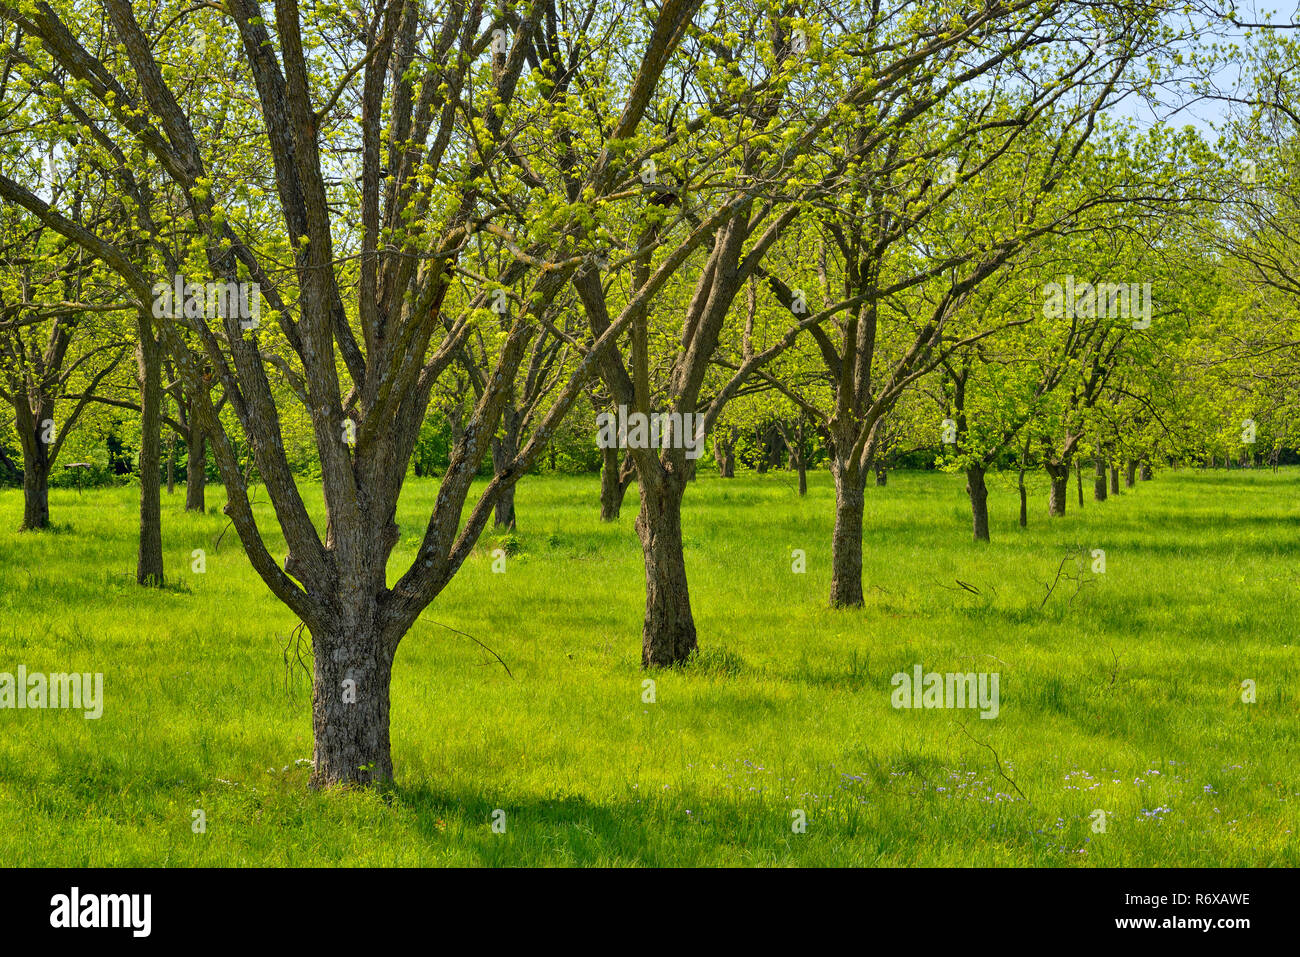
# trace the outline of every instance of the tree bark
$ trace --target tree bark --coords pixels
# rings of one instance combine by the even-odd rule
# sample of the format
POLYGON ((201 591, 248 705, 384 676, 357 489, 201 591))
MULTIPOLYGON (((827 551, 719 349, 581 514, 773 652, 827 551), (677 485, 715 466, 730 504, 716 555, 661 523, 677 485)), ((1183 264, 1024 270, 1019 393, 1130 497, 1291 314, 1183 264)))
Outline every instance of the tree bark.
POLYGON ((735 477, 734 444, 734 439, 723 439, 715 434, 714 443, 714 454, 719 467, 721 477, 731 479, 735 477))
MULTIPOLYGON (((507 406, 502 415, 502 433, 492 439, 491 448, 494 470, 499 473, 505 469, 518 453, 519 430, 522 416, 517 410, 507 406)), ((515 483, 510 483, 500 494, 495 505, 494 522, 496 529, 516 530, 515 483)))
POLYGON ((967 469, 967 490, 972 509, 974 540, 979 541, 990 541, 987 501, 988 494, 985 478, 985 469, 977 465, 973 465, 967 469))
POLYGON ((865 474, 855 463, 837 463, 834 468, 836 499, 836 516, 832 546, 832 574, 830 594, 831 607, 861 607, 864 603, 862 581, 862 542, 865 474))
POLYGON ((1116 495, 1120 494, 1119 475, 1119 465, 1111 464, 1110 469, 1110 491, 1112 495, 1116 495))
POLYGON ((1025 482, 1025 476, 1028 460, 1030 447, 1028 437, 1025 444, 1024 454, 1020 458, 1018 474, 1018 487, 1020 508, 1019 513, 1019 523, 1022 528, 1027 527, 1028 512, 1027 507, 1027 490, 1025 482))
POLYGON ((1098 455, 1095 459, 1094 495, 1095 501, 1105 501, 1107 498, 1107 485, 1106 464, 1105 459, 1098 455))
POLYGON ((875 483, 877 487, 883 487, 887 486, 888 473, 887 468, 884 464, 877 464, 874 469, 875 477, 875 483))
POLYGON ((205 497, 206 475, 206 436, 198 424, 191 417, 190 424, 190 438, 188 442, 188 459, 186 469, 186 496, 185 511, 204 512, 206 507, 205 497))
POLYGON ((1081 461, 1076 461, 1075 465, 1075 469, 1077 492, 1077 499, 1079 508, 1082 509, 1084 505, 1084 498, 1082 480, 1082 470, 1081 461))
POLYGON ((601 507, 601 521, 615 521, 619 517, 623 496, 623 492, 619 478, 620 451, 617 447, 602 448, 601 491, 600 497, 601 507))
POLYGON ((1068 480, 1070 472, 1069 462, 1057 464, 1045 463, 1044 467, 1048 474, 1050 481, 1049 504, 1049 515, 1055 517, 1064 516, 1066 512, 1066 500, 1068 492, 1068 480))
POLYGON ((1152 471, 1149 463, 1145 461, 1141 463, 1139 470, 1139 481, 1148 481, 1152 479, 1152 471))
POLYGON ((347 615, 351 622, 342 622, 321 634, 313 634, 314 668, 313 694, 314 768, 310 783, 317 788, 341 784, 368 784, 390 780, 393 774, 390 739, 390 691, 393 654, 377 632, 373 615, 347 615))
POLYGON ((42 421, 51 413, 42 412, 36 416, 33 428, 23 430, 21 446, 23 455, 24 516, 21 530, 40 530, 50 527, 48 488, 50 465, 48 444, 43 441, 42 421))
POLYGON ((807 495, 807 455, 804 442, 804 427, 803 420, 801 417, 797 429, 797 446, 798 491, 801 498, 807 495))
POLYGON ((697 636, 690 605, 681 529, 681 507, 685 480, 668 471, 651 481, 641 480, 641 505, 635 525, 643 550, 646 578, 646 599, 643 629, 643 668, 664 667, 684 662, 697 649, 697 636))
POLYGON ((1135 460, 1131 458, 1126 461, 1125 478, 1125 486, 1131 488, 1135 486, 1136 482, 1136 474, 1137 464, 1135 460))
POLYGON ((636 478, 636 468, 630 457, 616 448, 602 449, 601 490, 601 521, 613 521, 619 518, 626 492, 636 478))
POLYGON ((154 337, 147 319, 142 317, 139 323, 139 340, 137 344, 137 369, 141 395, 141 440, 139 456, 140 499, 139 504, 139 542, 137 566, 137 583, 147 586, 160 586, 164 583, 161 526, 161 346, 154 337))

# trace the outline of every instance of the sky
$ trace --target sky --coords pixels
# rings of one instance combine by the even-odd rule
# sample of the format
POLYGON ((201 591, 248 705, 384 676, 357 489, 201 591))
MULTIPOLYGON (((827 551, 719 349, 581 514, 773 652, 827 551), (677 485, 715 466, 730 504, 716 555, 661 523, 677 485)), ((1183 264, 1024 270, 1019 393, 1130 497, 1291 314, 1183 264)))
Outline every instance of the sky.
MULTIPOLYGON (((1214 141, 1216 128, 1222 125, 1229 108, 1223 101, 1190 97, 1185 90, 1170 89, 1163 92, 1160 103, 1155 110, 1133 96, 1129 98, 1114 112, 1118 116, 1128 118, 1145 127, 1162 118, 1176 126, 1190 125, 1196 128, 1209 140, 1214 141)), ((1273 0, 1239 0, 1235 5, 1238 20, 1244 23, 1263 23, 1267 18, 1273 25, 1300 24, 1300 4, 1295 0, 1280 2, 1273 0)), ((1225 93, 1236 92, 1240 80, 1240 70, 1234 66, 1227 66, 1213 74, 1216 87, 1225 93)), ((1249 42, 1247 29, 1221 28, 1213 30, 1213 38, 1219 42, 1243 45, 1249 42)), ((1204 28, 1208 21, 1204 16, 1192 17, 1189 22, 1204 28)), ((1300 27, 1286 31, 1300 37, 1300 27)), ((1213 7, 1223 3, 1212 2, 1213 7)))

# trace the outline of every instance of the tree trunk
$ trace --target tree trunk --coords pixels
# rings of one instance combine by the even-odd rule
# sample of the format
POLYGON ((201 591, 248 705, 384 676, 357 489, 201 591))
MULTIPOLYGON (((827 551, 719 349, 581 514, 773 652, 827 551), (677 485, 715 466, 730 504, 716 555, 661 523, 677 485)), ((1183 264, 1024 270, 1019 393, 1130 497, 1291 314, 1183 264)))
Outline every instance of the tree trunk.
POLYGON ((6 454, 3 446, 0 446, 0 479, 15 484, 21 480, 22 472, 21 468, 14 463, 6 454))
POLYGON ((42 422, 50 413, 38 412, 35 418, 34 427, 30 429, 23 429, 22 446, 24 469, 23 477, 24 493, 24 515, 21 530, 40 530, 50 527, 48 495, 48 486, 50 467, 49 444, 44 441, 42 422))
POLYGON ((721 477, 730 479, 735 477, 734 447, 734 440, 725 440, 715 435, 714 442, 714 454, 719 467, 721 477))
POLYGON ((1106 461, 1100 456, 1096 456, 1095 461, 1094 494, 1095 501, 1105 501, 1107 498, 1107 486, 1106 461))
POLYGON ((175 490, 175 460, 176 436, 174 432, 169 432, 168 446, 166 460, 166 483, 168 496, 173 495, 175 490))
POLYGON ((877 487, 885 487, 887 484, 888 471, 886 466, 882 464, 877 464, 874 469, 875 475, 875 483, 877 487))
POLYGON ((137 567, 137 583, 148 586, 160 586, 164 583, 161 526, 161 347, 153 335, 147 319, 141 318, 139 325, 139 341, 137 345, 137 367, 141 396, 141 440, 139 458, 140 499, 139 504, 139 543, 137 567))
MULTIPOLYGON (((1075 465, 1075 469, 1077 492, 1077 499, 1079 508, 1082 509, 1084 505, 1084 498, 1082 480, 1081 461, 1076 461, 1075 465)), ((1061 514, 1065 514, 1063 510, 1061 514)))
POLYGON ((1126 461, 1125 478, 1125 486, 1131 488, 1135 486, 1136 482, 1136 474, 1137 464, 1135 460, 1130 458, 1126 461))
POLYGON ((1120 494, 1119 475, 1119 467, 1113 463, 1110 467, 1110 491, 1112 495, 1116 495, 1120 494))
MULTIPOLYGON (((521 414, 513 408, 507 407, 502 414, 502 435, 492 438, 491 449, 494 471, 499 472, 503 471, 518 453, 518 442, 521 414)), ((496 500, 494 522, 496 529, 516 530, 515 483, 511 482, 503 489, 496 500)))
POLYGON ((803 420, 799 419, 795 428, 793 437, 786 435, 786 442, 790 455, 790 465, 797 470, 798 482, 798 493, 801 498, 807 495, 807 467, 805 450, 803 420))
POLYGON ((977 465, 973 465, 967 469, 967 490, 972 509, 974 538, 977 541, 990 541, 987 502, 988 493, 985 480, 985 469, 977 465))
POLYGON ((1048 474, 1050 481, 1049 504, 1049 515, 1057 517, 1066 515, 1066 499, 1068 492, 1068 480, 1070 472, 1069 462, 1058 464, 1045 464, 1044 467, 1048 474))
POLYGON ((190 439, 188 443, 188 459, 186 469, 186 496, 185 511, 205 512, 206 458, 206 435, 191 417, 190 432, 190 439))
POLYGON ((613 447, 602 449, 601 490, 601 521, 616 521, 620 514, 624 491, 619 475, 620 449, 613 447))
POLYGON ((649 481, 641 477, 641 505, 635 525, 643 550, 646 579, 646 599, 643 629, 643 668, 664 667, 684 662, 697 649, 697 636, 690 605, 681 530, 681 507, 685 480, 667 472, 649 481))
POLYGON ((831 607, 859 607, 864 604, 862 583, 863 521, 865 473, 855 463, 837 463, 834 472, 836 499, 836 516, 832 546, 832 572, 830 601, 831 607))
POLYGON ((1149 463, 1144 461, 1141 464, 1139 468, 1139 481, 1148 481, 1152 479, 1152 471, 1149 463))
POLYGON ((1018 474, 1018 487, 1020 507, 1019 514, 1019 523, 1022 528, 1027 527, 1028 512, 1027 507, 1027 490, 1025 482, 1025 477, 1030 451, 1030 439, 1026 438, 1024 452, 1020 459, 1018 474))
POLYGON ((316 788, 342 784, 368 784, 390 780, 393 772, 390 741, 390 690, 393 656, 379 636, 373 615, 347 614, 348 621, 340 621, 321 634, 313 634, 314 671, 313 692, 314 770, 310 784, 316 788))

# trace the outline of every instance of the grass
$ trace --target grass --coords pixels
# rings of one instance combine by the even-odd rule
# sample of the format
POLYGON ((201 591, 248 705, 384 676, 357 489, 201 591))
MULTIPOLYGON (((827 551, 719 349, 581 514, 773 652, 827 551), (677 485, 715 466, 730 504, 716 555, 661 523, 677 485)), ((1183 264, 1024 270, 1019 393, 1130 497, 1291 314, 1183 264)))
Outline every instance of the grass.
MULTIPOLYGON (((518 490, 520 525, 503 574, 492 573, 491 534, 401 647, 395 672, 392 732, 397 783, 389 792, 309 792, 310 684, 288 638, 297 621, 261 585, 248 563, 221 514, 185 515, 181 492, 165 500, 164 531, 169 587, 152 593, 133 585, 135 490, 52 491, 53 533, 20 533, 21 492, 0 490, 0 671, 102 671, 106 702, 98 722, 71 711, 0 710, 0 860, 9 865, 772 865, 1297 866, 1297 764, 1300 597, 1296 472, 1168 472, 1118 497, 1048 521, 1042 484, 1034 491, 1029 529, 1017 528, 1015 491, 1005 478, 991 482, 992 545, 972 544, 962 479, 948 475, 900 472, 867 494, 863 610, 827 609, 833 495, 828 475, 819 471, 802 501, 787 474, 701 479, 688 491, 684 521, 691 592, 703 653, 688 667, 648 676, 638 667, 643 576, 632 489, 618 524, 600 524, 596 478, 528 477, 518 490), (1001 712, 892 709, 890 677, 919 663, 928 671, 997 671, 1001 712), (1045 587, 1074 548, 1106 550, 1104 575, 1076 561, 1044 604, 1045 587), (442 626, 469 633, 502 655, 514 677, 474 642, 442 626), (792 549, 806 550, 807 573, 792 574, 792 549), (206 573, 191 573, 192 550, 206 550, 206 573), (1257 702, 1242 703, 1242 680, 1256 681, 1257 702), (1105 833, 1094 832, 1094 810, 1107 812, 1105 833), (505 834, 491 828, 495 810, 505 811, 505 834), (796 809, 807 817, 806 833, 791 829, 796 809), (654 678, 654 703, 642 701, 647 677, 654 678)), ((411 557, 437 485, 410 480, 398 518, 404 534, 392 570, 411 557)))

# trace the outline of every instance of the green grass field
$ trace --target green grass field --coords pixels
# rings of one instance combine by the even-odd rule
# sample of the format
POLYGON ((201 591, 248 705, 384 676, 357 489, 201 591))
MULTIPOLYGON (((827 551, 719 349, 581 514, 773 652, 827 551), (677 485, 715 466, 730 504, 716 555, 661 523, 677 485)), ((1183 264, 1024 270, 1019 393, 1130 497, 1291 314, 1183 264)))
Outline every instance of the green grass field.
MULTIPOLYGON (((0 863, 7 865, 892 865, 1235 866, 1300 864, 1300 713, 1298 472, 1168 472, 1105 503, 1071 504, 1067 518, 1048 521, 1042 479, 1033 494, 1029 529, 1017 528, 1015 491, 1006 477, 991 479, 992 545, 974 545, 960 476, 900 472, 867 494, 863 610, 827 609, 833 488, 822 471, 800 501, 788 474, 700 479, 687 493, 684 523, 692 597, 703 653, 690 667, 655 675, 655 703, 644 703, 639 639, 644 584, 632 489, 618 524, 599 523, 597 478, 528 477, 520 487, 518 551, 494 574, 491 534, 397 654, 392 727, 396 785, 390 792, 309 792, 310 684, 288 637, 297 622, 258 581, 232 532, 221 514, 184 515, 182 490, 163 506, 169 585, 161 594, 134 585, 135 489, 52 492, 53 532, 19 534, 21 491, 0 492, 0 672, 103 672, 105 712, 97 722, 72 711, 0 710, 0 863), (1001 713, 992 721, 970 711, 893 709, 890 676, 920 663, 928 671, 998 671, 1001 713), (1061 583, 1043 606, 1046 585, 1074 547, 1105 549, 1106 573, 1061 583), (502 655, 514 677, 476 643, 442 626, 469 633, 502 655), (792 574, 791 549, 807 551, 807 573, 792 574), (195 548, 207 551, 205 575, 189 571, 195 548), (1257 702, 1242 703, 1243 680, 1256 681, 1257 702), (493 832, 494 810, 505 810, 506 833, 493 832), (806 813, 806 833, 793 832, 793 811, 806 813), (1094 832, 1092 812, 1106 811, 1105 833, 1094 832), (205 813, 206 833, 192 831, 195 809, 205 813)), ((437 487, 433 481, 410 480, 399 517, 404 536, 392 569, 409 560, 437 487)))

